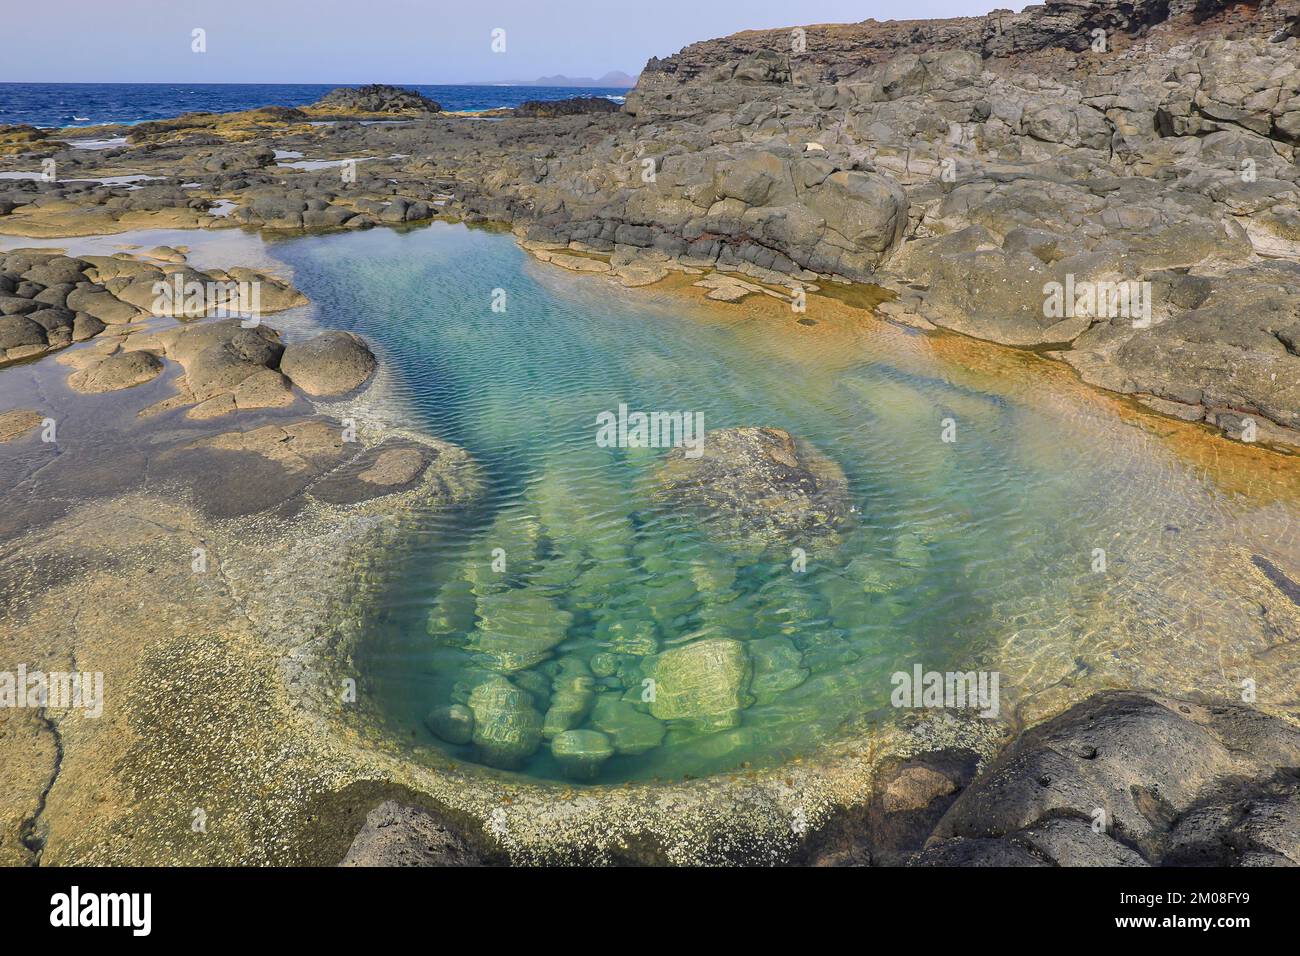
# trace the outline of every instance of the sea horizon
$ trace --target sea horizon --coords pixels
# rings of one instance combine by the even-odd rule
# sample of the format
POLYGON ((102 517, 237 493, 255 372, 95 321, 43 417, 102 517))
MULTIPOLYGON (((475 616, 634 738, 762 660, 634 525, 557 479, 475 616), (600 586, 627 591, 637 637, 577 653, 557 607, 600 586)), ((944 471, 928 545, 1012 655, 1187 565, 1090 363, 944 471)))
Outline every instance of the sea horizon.
MULTIPOLYGON (((0 83, 0 125, 27 125, 42 129, 73 129, 110 124, 129 125, 172 118, 188 112, 232 112, 268 106, 298 107, 308 105, 335 88, 360 85, 345 83, 295 83, 75 82, 64 83, 4 81, 0 83), (91 92, 79 101, 73 99, 74 90, 91 92)), ((529 100, 556 100, 579 96, 597 96, 621 103, 629 87, 547 86, 484 83, 440 84, 386 84, 414 90, 435 100, 448 112, 511 108, 529 100)))

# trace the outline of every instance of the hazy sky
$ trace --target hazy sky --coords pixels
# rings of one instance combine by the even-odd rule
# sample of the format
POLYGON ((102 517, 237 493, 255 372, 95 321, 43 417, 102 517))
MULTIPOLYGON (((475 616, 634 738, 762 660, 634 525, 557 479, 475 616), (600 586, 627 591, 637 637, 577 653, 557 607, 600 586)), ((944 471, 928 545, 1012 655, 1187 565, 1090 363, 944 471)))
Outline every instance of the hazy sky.
POLYGON ((691 42, 747 29, 816 23, 977 15, 998 7, 1023 7, 1005 0, 581 0, 155 0, 4 0, 4 53, 0 57, 0 82, 190 82, 447 83, 535 78, 542 75, 597 76, 614 69, 636 74, 651 55, 669 55, 691 42), (191 52, 193 28, 206 30, 206 54, 191 52), (491 51, 492 29, 505 29, 506 52, 491 51))

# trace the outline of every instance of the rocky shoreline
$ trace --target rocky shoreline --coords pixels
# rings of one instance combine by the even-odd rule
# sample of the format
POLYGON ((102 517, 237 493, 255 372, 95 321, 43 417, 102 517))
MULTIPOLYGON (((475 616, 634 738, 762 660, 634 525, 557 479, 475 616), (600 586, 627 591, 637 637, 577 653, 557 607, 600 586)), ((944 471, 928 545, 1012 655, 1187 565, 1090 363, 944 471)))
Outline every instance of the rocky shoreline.
MULTIPOLYGON (((101 234, 149 225, 252 226, 268 230, 355 229, 447 218, 508 223, 523 240, 558 264, 645 285, 672 270, 696 270, 790 294, 844 282, 881 284, 899 296, 882 313, 919 328, 943 327, 1003 344, 1037 348, 1071 364, 1088 383, 1134 397, 1159 413, 1206 423, 1233 438, 1300 446, 1296 280, 1300 251, 1296 150, 1300 140, 1295 17, 1282 3, 1124 4, 1095 0, 959 20, 801 28, 795 53, 791 31, 756 32, 696 45, 671 58, 651 62, 620 113, 575 106, 487 119, 442 115, 385 87, 300 110, 278 108, 79 133, 96 137, 123 133, 127 144, 103 150, 66 149, 43 132, 7 168, 30 168, 36 156, 54 161, 58 182, 10 180, 0 188, 0 233, 37 236, 101 234), (1054 310, 1045 304, 1052 283, 1079 292, 1054 310), (126 172, 160 178, 119 185, 102 181, 126 172), (317 169, 291 166, 298 155, 322 158, 317 169), (371 116, 401 117, 397 123, 356 123, 371 116)), ((731 284, 733 302, 753 292, 731 284)))
MULTIPOLYGON (((106 729, 23 712, 0 739, 6 765, 26 768, 0 808, 0 861, 8 863, 762 863, 972 865, 1300 865, 1300 736, 1295 720, 1212 699, 1197 703, 1123 690, 1098 695, 1022 733, 962 716, 840 743, 793 767, 681 783, 586 790, 531 784, 456 764, 414 766, 340 695, 371 597, 388 572, 376 556, 401 547, 404 510, 466 508, 479 494, 478 468, 461 449, 368 415, 360 436, 345 436, 344 410, 372 407, 385 389, 383 359, 346 332, 285 344, 273 329, 228 318, 199 322, 211 309, 159 311, 155 283, 257 284, 266 313, 304 304, 290 283, 254 270, 193 270, 181 250, 160 247, 142 256, 70 256, 30 249, 0 254, 0 365, 58 361, 81 394, 157 395, 111 428, 146 441, 88 464, 47 463, 35 451, 43 408, 0 412, 7 486, 56 490, 0 521, 7 644, 53 662, 110 661, 132 702, 106 729), (217 859, 185 842, 204 799, 220 792, 230 839, 217 859), (156 554, 199 547, 214 563, 209 578, 156 554), (231 692, 243 704, 214 713, 211 701, 231 692), (160 629, 158 607, 182 615, 160 629)), ((488 118, 452 116, 390 87, 338 92, 305 110, 270 109, 79 133, 123 143, 79 150, 40 130, 0 130, 0 170, 24 173, 51 161, 52 179, 0 179, 0 235, 57 238, 157 227, 352 230, 446 219, 506 224, 537 259, 637 287, 681 276, 722 305, 758 297, 792 304, 871 285, 883 319, 1040 351, 1073 367, 1086 382, 1238 440, 1292 452, 1300 442, 1300 20, 1284 4, 1084 1, 958 20, 806 28, 741 34, 652 61, 622 111, 579 103, 488 118), (1111 313, 1073 297, 1058 315, 1043 305, 1050 286, 1143 285, 1150 316, 1111 313)), ((782 482, 792 521, 830 530, 843 509, 843 474, 783 431, 739 429, 727 461, 671 462, 664 486, 748 533, 741 483, 782 482)), ((1293 601, 1298 585, 1272 564, 1262 572, 1293 601)))
MULTIPOLYGON (((1300 866, 1295 834, 1300 805, 1300 728, 1242 706, 1209 705, 1133 692, 1112 691, 1097 695, 1024 734, 993 761, 984 762, 978 752, 954 748, 883 761, 860 805, 833 813, 781 862, 808 866, 1300 866), (1173 761, 1186 771, 1175 780, 1167 775, 1173 761)), ((481 866, 507 863, 490 841, 430 808, 388 799, 370 812, 342 862, 343 866, 481 866)), ((654 863, 653 852, 623 856, 622 862, 654 863)))

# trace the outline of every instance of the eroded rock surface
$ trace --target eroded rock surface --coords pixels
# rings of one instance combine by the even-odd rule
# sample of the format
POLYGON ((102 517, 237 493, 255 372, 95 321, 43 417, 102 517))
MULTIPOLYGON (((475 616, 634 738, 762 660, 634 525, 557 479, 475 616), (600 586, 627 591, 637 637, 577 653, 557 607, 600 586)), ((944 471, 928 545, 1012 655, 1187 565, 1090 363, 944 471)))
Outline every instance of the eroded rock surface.
POLYGON ((714 535, 732 541, 754 544, 773 541, 796 542, 832 534, 847 516, 849 505, 847 481, 840 467, 812 446, 777 428, 737 428, 708 431, 705 435, 701 455, 691 458, 683 448, 675 448, 667 455, 657 477, 657 496, 674 508, 687 509, 698 517, 714 535))
POLYGON ((487 865, 489 859, 457 830, 429 811, 388 800, 371 810, 340 865, 347 867, 451 867, 487 865))
MULTIPOLYGON (((103 233, 147 222, 192 225, 244 224, 279 230, 361 228, 445 218, 506 221, 542 259, 637 286, 682 269, 729 273, 708 283, 715 301, 741 301, 752 291, 812 287, 843 280, 884 282, 901 295, 884 313, 914 328, 944 327, 1007 344, 1051 349, 1095 385, 1135 396, 1151 408, 1250 440, 1300 444, 1300 362, 1295 347, 1299 258, 1300 20, 1288 2, 1055 0, 1023 10, 948 20, 879 22, 751 31, 699 43, 648 64, 622 111, 507 117, 488 123, 437 114, 400 91, 344 90, 335 96, 346 108, 399 109, 400 124, 309 124, 309 112, 279 108, 219 116, 200 114, 123 130, 129 145, 101 153, 34 138, 31 155, 0 161, 12 170, 48 151, 65 171, 56 182, 0 181, 0 231, 45 235, 103 233), (1048 284, 1146 289, 1138 320, 1103 294, 1047 310, 1048 284), (326 161, 324 169, 277 166, 276 149, 326 161), (106 171, 159 176, 142 183, 95 182, 106 171), (352 158, 351 179, 336 167, 352 158)), ((83 297, 29 306, 0 300, 0 339, 11 361, 75 337, 79 314, 112 325, 112 301, 83 297)), ((76 275, 62 274, 41 283, 55 300, 76 275)))
POLYGON ((314 396, 334 396, 353 391, 366 381, 377 365, 372 353, 363 341, 353 333, 341 331, 322 332, 308 341, 290 346, 286 349, 280 365, 282 371, 305 391, 314 396))
POLYGON ((814 840, 809 862, 825 865, 1028 866, 1300 866, 1300 727, 1241 704, 1205 704, 1135 691, 1109 691, 1098 694, 1022 734, 977 775, 972 754, 939 752, 886 763, 863 810, 845 814, 814 840))

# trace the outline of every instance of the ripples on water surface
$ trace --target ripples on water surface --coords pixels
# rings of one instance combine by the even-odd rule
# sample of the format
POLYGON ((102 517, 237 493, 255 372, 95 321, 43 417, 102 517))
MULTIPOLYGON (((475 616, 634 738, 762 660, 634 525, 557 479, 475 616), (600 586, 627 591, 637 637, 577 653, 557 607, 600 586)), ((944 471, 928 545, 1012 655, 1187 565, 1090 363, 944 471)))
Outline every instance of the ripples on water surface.
MULTIPOLYGON (((1161 420, 1143 420, 1039 360, 950 337, 926 338, 857 317, 814 295, 804 327, 778 308, 699 307, 684 298, 622 289, 535 263, 506 236, 439 224, 426 230, 294 239, 274 246, 328 323, 365 333, 401 374, 392 405, 435 435, 466 447, 483 465, 490 486, 483 507, 467 518, 428 518, 376 618, 361 661, 392 725, 418 758, 436 748, 473 761, 475 750, 439 742, 424 724, 429 711, 465 702, 494 666, 476 651, 476 630, 559 641, 545 661, 509 674, 539 712, 572 703, 582 727, 614 728, 625 750, 603 766, 600 780, 666 778, 772 765, 899 715, 888 703, 896 670, 1001 671, 1003 718, 1037 696, 1046 705, 1073 687, 1150 686, 1231 696, 1244 676, 1259 678, 1261 699, 1292 700, 1295 615, 1248 562, 1259 551, 1295 565, 1295 502, 1282 493, 1297 472, 1287 462, 1260 496, 1226 488, 1164 439, 1161 420), (706 426, 773 425, 805 438, 838 462, 849 477, 856 519, 838 549, 809 548, 807 573, 791 573, 789 541, 762 556, 737 556, 707 539, 693 523, 651 504, 645 490, 662 452, 597 448, 595 416, 624 403, 637 410, 701 410, 706 426), (742 642, 748 670, 738 712, 692 721, 655 722, 640 701, 647 654, 718 636, 742 642), (944 418, 957 422, 957 442, 939 441, 944 418), (505 549, 507 573, 491 570, 494 548, 505 549), (496 288, 507 290, 505 313, 490 309, 496 288), (1097 548, 1106 549, 1108 572, 1092 572, 1097 548), (594 688, 596 718, 584 709, 586 687, 594 688), (1291 677, 1284 690, 1267 668, 1291 677)), ((520 768, 537 777, 559 777, 560 770, 544 741, 520 768)))

